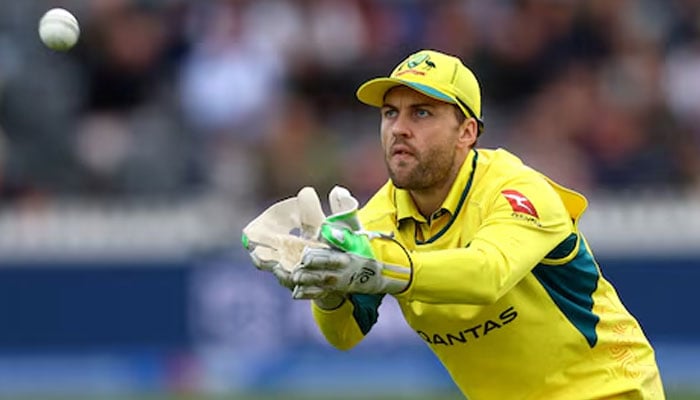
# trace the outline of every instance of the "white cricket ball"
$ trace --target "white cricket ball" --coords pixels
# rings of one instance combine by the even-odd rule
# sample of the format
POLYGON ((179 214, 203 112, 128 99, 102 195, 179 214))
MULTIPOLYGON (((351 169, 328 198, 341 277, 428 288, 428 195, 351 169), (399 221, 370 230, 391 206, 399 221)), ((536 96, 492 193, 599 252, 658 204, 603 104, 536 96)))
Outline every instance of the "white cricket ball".
POLYGON ((43 43, 51 49, 58 51, 66 51, 73 47, 77 42, 80 34, 80 29, 77 19, 68 11, 62 8, 54 8, 47 11, 41 18, 39 22, 39 35, 43 43))

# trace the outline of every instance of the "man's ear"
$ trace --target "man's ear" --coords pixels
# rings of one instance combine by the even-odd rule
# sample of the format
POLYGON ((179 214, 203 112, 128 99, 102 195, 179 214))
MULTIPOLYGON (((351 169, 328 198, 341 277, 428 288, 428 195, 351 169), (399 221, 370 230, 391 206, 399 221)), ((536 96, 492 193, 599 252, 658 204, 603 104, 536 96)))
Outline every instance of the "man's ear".
POLYGON ((458 144, 468 148, 474 147, 476 143, 478 134, 478 125, 477 121, 473 118, 467 118, 462 123, 459 128, 458 144))

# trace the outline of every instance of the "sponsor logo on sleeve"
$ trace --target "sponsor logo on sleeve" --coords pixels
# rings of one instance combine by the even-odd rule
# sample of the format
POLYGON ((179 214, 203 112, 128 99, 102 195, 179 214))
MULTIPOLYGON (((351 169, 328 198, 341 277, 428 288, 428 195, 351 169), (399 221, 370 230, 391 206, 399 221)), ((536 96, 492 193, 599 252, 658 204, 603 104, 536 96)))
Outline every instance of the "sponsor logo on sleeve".
POLYGON ((536 209, 530 200, 525 196, 519 192, 515 190, 503 190, 501 193, 506 199, 510 204, 514 212, 526 214, 539 219, 539 216, 536 209))

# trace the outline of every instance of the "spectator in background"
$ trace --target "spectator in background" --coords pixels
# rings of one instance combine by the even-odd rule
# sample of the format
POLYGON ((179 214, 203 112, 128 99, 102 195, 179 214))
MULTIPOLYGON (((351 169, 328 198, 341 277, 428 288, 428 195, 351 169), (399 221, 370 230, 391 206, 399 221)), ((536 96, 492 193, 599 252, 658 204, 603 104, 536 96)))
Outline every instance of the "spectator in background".
MULTIPOLYGON (((274 48, 262 46, 261 34, 268 25, 253 27, 259 30, 254 32, 246 31, 243 18, 248 2, 215 1, 194 5, 193 23, 195 27, 192 52, 186 58, 179 83, 183 111, 188 125, 196 135, 199 161, 205 176, 206 186, 212 190, 227 193, 233 200, 250 201, 258 178, 258 150, 264 139, 265 118, 269 111, 279 109, 278 94, 283 87, 284 65, 274 48)), ((267 24, 274 25, 275 21, 270 19, 267 24)))
POLYGON ((376 144, 376 135, 370 135, 358 133, 352 142, 347 144, 343 153, 341 175, 338 182, 343 182, 349 187, 353 187, 353 195, 362 203, 366 202, 373 195, 377 188, 382 186, 388 178, 384 166, 381 155, 381 151, 376 144))
POLYGON ((269 125, 263 141, 260 154, 262 175, 257 187, 257 192, 267 201, 278 199, 296 191, 303 186, 309 185, 328 192, 336 183, 341 173, 341 156, 344 150, 337 137, 326 130, 307 98, 288 96, 282 104, 277 108, 268 121, 269 125))
POLYGON ((89 16, 86 22, 82 24, 84 32, 81 42, 84 46, 83 52, 87 75, 87 108, 92 111, 108 111, 131 110, 153 99, 162 83, 160 77, 167 68, 165 55, 168 47, 166 31, 166 14, 164 9, 146 5, 135 0, 99 0, 91 2, 87 11, 89 16))
POLYGON ((557 182, 565 182, 574 189, 585 191, 592 190, 596 180, 588 167, 590 161, 589 156, 579 144, 580 138, 586 135, 596 123, 596 96, 595 76, 589 70, 574 67, 561 74, 542 88, 540 92, 531 99, 516 117, 511 129, 505 136, 506 146, 521 154, 522 158, 536 169, 548 172, 550 177, 557 182))
POLYGON ((83 113, 77 124, 74 152, 83 172, 82 186, 87 193, 113 196, 175 193, 188 186, 191 156, 187 152, 188 135, 180 128, 172 95, 174 59, 170 59, 171 49, 179 45, 177 38, 170 30, 174 25, 172 10, 165 6, 130 0, 101 0, 88 3, 80 56, 86 73, 86 95, 83 113))

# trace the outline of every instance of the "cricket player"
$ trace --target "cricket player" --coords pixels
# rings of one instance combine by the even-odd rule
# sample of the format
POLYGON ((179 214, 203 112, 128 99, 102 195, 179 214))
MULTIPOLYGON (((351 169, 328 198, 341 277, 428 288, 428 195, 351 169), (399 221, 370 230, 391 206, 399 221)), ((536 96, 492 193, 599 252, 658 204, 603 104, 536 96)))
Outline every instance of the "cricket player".
POLYGON ((351 349, 367 335, 378 318, 378 309, 385 294, 395 297, 408 324, 441 361, 462 393, 471 400, 560 399, 665 399, 653 349, 636 320, 623 305, 612 285, 606 280, 577 224, 588 203, 582 195, 560 186, 507 151, 476 148, 477 139, 482 132, 480 85, 472 72, 456 57, 425 49, 409 56, 394 69, 390 76, 369 80, 356 91, 360 101, 381 110, 381 143, 390 179, 360 210, 349 192, 330 193, 332 215, 325 219, 313 212, 319 244, 302 246, 283 269, 279 260, 250 252, 256 267, 274 272, 282 284, 293 289, 294 299, 310 299, 314 320, 329 343, 341 350, 351 349))

